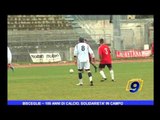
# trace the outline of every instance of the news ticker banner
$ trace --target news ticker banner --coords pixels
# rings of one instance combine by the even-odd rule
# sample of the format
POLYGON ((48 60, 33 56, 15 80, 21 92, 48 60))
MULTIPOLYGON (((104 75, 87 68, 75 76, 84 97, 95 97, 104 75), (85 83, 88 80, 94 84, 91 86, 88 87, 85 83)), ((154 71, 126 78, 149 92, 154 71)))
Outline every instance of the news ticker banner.
POLYGON ((21 106, 25 105, 24 106, 28 105, 41 106, 50 105, 54 106, 59 105, 81 105, 79 106, 84 105, 154 105, 154 101, 152 100, 8 100, 8 105, 23 105, 21 106))
POLYGON ((59 53, 30 53, 30 56, 33 62, 36 63, 50 62, 57 62, 61 61, 61 57, 59 53))
POLYGON ((130 50, 118 51, 117 49, 116 53, 116 57, 119 58, 136 58, 149 57, 151 54, 151 50, 130 50))

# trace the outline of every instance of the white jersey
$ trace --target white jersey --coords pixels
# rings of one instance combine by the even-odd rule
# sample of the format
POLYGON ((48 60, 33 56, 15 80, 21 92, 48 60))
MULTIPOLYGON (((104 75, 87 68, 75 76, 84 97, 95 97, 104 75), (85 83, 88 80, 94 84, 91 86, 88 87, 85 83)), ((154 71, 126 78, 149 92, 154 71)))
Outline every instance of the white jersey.
POLYGON ((10 50, 8 46, 7 48, 9 49, 7 49, 8 59, 8 64, 11 64, 12 60, 12 55, 10 50))
POLYGON ((74 51, 74 56, 77 56, 77 60, 80 62, 85 62, 89 61, 89 52, 94 58, 94 54, 92 50, 88 44, 84 43, 79 43, 75 46, 74 51))

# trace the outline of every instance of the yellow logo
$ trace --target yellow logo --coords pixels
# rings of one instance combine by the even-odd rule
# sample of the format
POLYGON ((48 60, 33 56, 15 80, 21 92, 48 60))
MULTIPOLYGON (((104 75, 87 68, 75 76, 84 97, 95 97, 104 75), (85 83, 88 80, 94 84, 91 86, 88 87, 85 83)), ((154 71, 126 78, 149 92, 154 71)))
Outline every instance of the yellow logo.
POLYGON ((138 79, 132 79, 128 81, 126 87, 126 91, 129 91, 133 93, 137 92, 142 90, 143 82, 143 80, 141 79, 136 78, 138 79))

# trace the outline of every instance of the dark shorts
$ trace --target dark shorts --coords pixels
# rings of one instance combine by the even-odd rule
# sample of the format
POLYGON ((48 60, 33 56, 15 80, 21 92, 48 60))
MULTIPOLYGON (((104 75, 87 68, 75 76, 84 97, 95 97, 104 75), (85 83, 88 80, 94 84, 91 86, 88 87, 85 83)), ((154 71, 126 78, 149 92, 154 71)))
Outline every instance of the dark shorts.
POLYGON ((99 68, 105 68, 106 65, 107 65, 108 68, 112 68, 112 64, 103 64, 99 64, 99 68))

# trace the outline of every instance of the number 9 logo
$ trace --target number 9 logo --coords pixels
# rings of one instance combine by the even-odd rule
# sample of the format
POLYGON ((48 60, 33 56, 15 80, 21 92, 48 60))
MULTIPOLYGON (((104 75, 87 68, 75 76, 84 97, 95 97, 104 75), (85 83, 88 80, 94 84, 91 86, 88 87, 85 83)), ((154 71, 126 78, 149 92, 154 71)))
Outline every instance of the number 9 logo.
POLYGON ((143 82, 143 80, 139 79, 131 79, 133 80, 129 80, 126 87, 126 91, 128 91, 132 93, 134 93, 142 90, 143 82))

